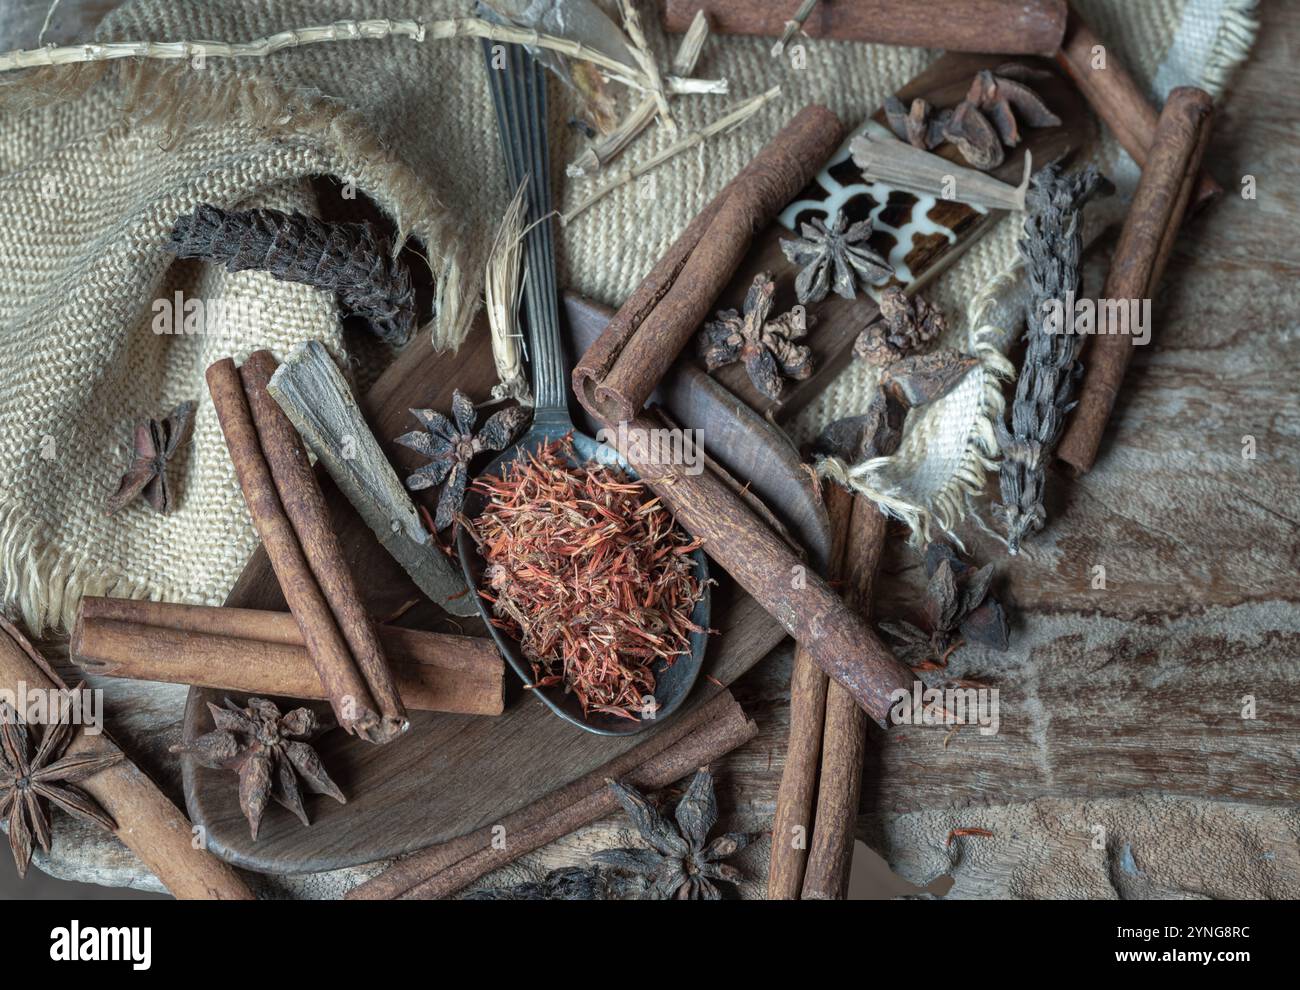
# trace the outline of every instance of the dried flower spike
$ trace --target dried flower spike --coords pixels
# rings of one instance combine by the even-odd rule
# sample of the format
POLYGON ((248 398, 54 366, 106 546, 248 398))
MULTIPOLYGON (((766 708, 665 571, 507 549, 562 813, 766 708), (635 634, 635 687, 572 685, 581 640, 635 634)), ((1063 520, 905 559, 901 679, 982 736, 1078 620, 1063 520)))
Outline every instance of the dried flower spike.
POLYGON ((121 480, 117 491, 105 501, 106 514, 112 514, 129 504, 142 494, 145 500, 156 512, 165 513, 173 507, 174 500, 166 471, 167 465, 178 449, 187 442, 192 430, 196 403, 192 400, 180 404, 162 421, 150 418, 140 421, 135 428, 132 464, 121 480))
POLYGON ((408 433, 396 438, 395 442, 429 457, 431 462, 408 475, 404 483, 409 490, 424 490, 445 482, 437 504, 434 526, 438 531, 450 526, 462 508, 472 459, 482 452, 503 450, 513 441, 529 418, 531 412, 523 407, 513 406, 494 413, 476 434, 477 413, 470 399, 458 390, 454 390, 452 406, 452 419, 430 409, 410 409, 411 413, 423 423, 424 429, 408 433))
POLYGON ((267 209, 229 211, 203 203, 192 213, 177 219, 168 246, 180 258, 201 258, 223 263, 228 271, 262 270, 278 279, 305 284, 336 293, 346 311, 365 318, 378 337, 396 346, 408 342, 416 321, 414 293, 406 267, 397 261, 386 242, 377 236, 371 224, 328 222, 299 213, 267 209))
POLYGON ((769 320, 775 286, 770 273, 762 272, 755 277, 743 303, 743 314, 728 309, 717 313, 714 321, 705 322, 700 341, 700 351, 709 372, 742 360, 754 386, 770 399, 778 399, 783 389, 783 378, 805 380, 812 374, 812 356, 809 347, 795 343, 804 337, 813 319, 800 311, 791 311, 769 320))
MULTIPOLYGON (((0 819, 6 820, 10 844, 19 877, 24 878, 32 856, 34 840, 47 854, 51 847, 51 830, 44 803, 48 801, 63 810, 111 832, 116 830, 116 824, 84 791, 73 785, 124 759, 120 751, 98 756, 87 753, 64 755, 75 733, 66 708, 61 707, 58 721, 47 725, 35 754, 30 756, 28 729, 9 702, 0 702, 0 819)), ((82 686, 78 685, 73 692, 81 692, 82 686)))
POLYGON ((883 291, 879 300, 880 319, 872 323, 861 332, 854 345, 854 353, 876 367, 883 367, 929 346, 947 330, 946 318, 940 309, 919 296, 910 299, 902 289, 892 286, 883 291))
POLYGON ((1079 336, 1053 332, 1043 324, 1051 303, 1078 295, 1082 244, 1080 212, 1089 198, 1108 185, 1094 166, 1064 177, 1055 166, 1047 166, 1032 178, 1029 195, 1030 210, 1019 245, 1029 278, 1031 297, 1027 315, 1026 351, 1012 407, 1010 430, 1000 422, 995 427, 1003 458, 1000 473, 1001 505, 994 505, 994 513, 1007 529, 1009 553, 1016 554, 1024 538, 1041 529, 1046 519, 1043 501, 1046 468, 1064 427, 1066 413, 1073 407, 1075 387, 1081 370, 1076 357, 1079 336))
POLYGON ((800 239, 781 242, 781 249, 789 260, 802 268, 795 282, 796 296, 800 303, 818 302, 825 298, 831 288, 844 299, 855 298, 859 282, 863 286, 880 284, 891 276, 894 270, 887 260, 870 248, 868 241, 872 234, 872 224, 869 218, 848 225, 846 216, 837 212, 829 227, 816 218, 800 227, 800 239))
POLYGON ((201 766, 238 772, 240 809, 248 820, 252 838, 256 840, 265 809, 272 799, 295 814, 304 826, 310 824, 303 804, 299 778, 311 793, 327 795, 344 804, 347 800, 329 776, 309 741, 325 728, 311 709, 299 708, 282 715, 274 702, 252 697, 242 709, 227 698, 225 709, 209 703, 208 707, 216 728, 189 743, 172 746, 171 752, 192 755, 201 766))
POLYGON ((708 836, 716 823, 718 815, 712 776, 706 766, 698 770, 675 809, 675 827, 636 789, 611 780, 607 783, 644 840, 651 848, 628 848, 604 850, 592 856, 597 863, 645 877, 651 881, 650 894, 655 899, 720 900, 722 895, 715 882, 739 883, 743 878, 737 869, 721 861, 748 846, 749 836, 743 833, 726 833, 708 842, 708 836))

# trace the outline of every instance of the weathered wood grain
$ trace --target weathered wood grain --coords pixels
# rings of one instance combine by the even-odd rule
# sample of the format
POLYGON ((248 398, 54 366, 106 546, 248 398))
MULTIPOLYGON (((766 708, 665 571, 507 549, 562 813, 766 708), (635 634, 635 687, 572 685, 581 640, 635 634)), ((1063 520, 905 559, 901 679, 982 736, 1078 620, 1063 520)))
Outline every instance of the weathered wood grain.
MULTIPOLYGON (((1136 354, 1098 466, 1079 482, 1057 481, 1049 528, 998 578, 1018 612, 1013 649, 1030 655, 984 668, 1002 691, 1006 740, 961 730, 942 748, 943 729, 919 729, 913 742, 869 743, 859 833, 914 885, 951 872, 959 897, 1186 896, 1300 898, 1294 775, 1291 806, 1276 803, 1297 763, 1296 684, 1300 682, 1300 462, 1300 411, 1294 398, 1300 367, 1300 261, 1293 220, 1300 212, 1300 157, 1296 153, 1300 70, 1291 55, 1300 41, 1300 6, 1266 3, 1256 49, 1237 77, 1218 118, 1206 161, 1230 192, 1187 226, 1169 264, 1157 308, 1163 313, 1160 339, 1136 354), (1250 688, 1259 701, 1259 719, 1246 721, 1219 696, 1250 688), (990 827, 996 837, 944 845, 949 828, 990 827), (1050 717, 1037 737, 1023 724, 1037 697, 1050 717), (997 773, 968 774, 998 744, 997 773), (1107 589, 1092 589, 1092 567, 1106 566, 1107 589), (1256 200, 1239 196, 1246 175, 1258 181, 1256 200), (1255 459, 1242 458, 1244 435, 1256 440, 1255 459), (1093 849, 1094 825, 1105 828, 1104 849, 1093 849)), ((761 730, 756 740, 715 765, 722 819, 728 828, 759 829, 769 822, 784 755, 790 650, 785 645, 732 687, 761 730)), ((166 746, 178 740, 182 690, 167 684, 107 685, 108 718, 136 761, 176 799, 180 780, 166 746)), ((56 814, 54 857, 37 857, 37 866, 62 876, 150 888, 148 872, 113 839, 56 814)), ((619 815, 551 845, 483 883, 508 882, 556 866, 585 864, 592 849, 628 844, 627 821, 619 815)), ((892 531, 880 579, 880 615, 904 613, 918 601, 920 564, 892 531)), ((334 896, 377 870, 361 868, 297 878, 253 877, 275 896, 334 896)), ((760 894, 767 847, 761 842, 740 856, 745 896, 760 894)), ((961 536, 978 560, 1006 560, 1000 544, 968 528, 961 536)), ((485 341, 472 339, 441 368, 451 378, 485 341)), ((398 410, 372 419, 389 438, 409 428, 398 410)))

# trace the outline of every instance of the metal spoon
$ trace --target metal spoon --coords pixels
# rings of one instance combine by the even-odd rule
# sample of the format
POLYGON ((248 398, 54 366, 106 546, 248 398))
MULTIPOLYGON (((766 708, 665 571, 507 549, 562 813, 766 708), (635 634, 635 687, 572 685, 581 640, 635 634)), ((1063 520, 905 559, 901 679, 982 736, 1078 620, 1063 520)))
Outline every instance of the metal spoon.
MULTIPOLYGON (((498 475, 517 457, 568 435, 578 460, 617 464, 631 476, 636 476, 613 450, 575 429, 568 406, 569 370, 564 357, 559 320, 555 270, 546 125, 545 71, 523 46, 505 45, 503 67, 499 46, 484 42, 483 49, 512 190, 527 182, 529 232, 525 233, 526 271, 524 287, 536 405, 531 429, 522 439, 491 462, 483 473, 498 475)), ((634 733, 665 719, 684 701, 699 674, 707 641, 706 633, 691 633, 689 654, 656 663, 653 705, 647 705, 643 717, 634 721, 595 711, 584 717, 580 702, 561 685, 531 689, 554 713, 587 731, 608 736, 634 733)), ((533 682, 532 669, 518 642, 493 624, 487 601, 475 593, 478 608, 504 657, 528 686, 533 682)), ((480 588, 485 563, 472 537, 462 528, 458 537, 458 552, 469 588, 480 588)), ((707 630, 710 606, 705 555, 697 550, 692 557, 704 591, 690 619, 697 627, 707 630)), ((481 512, 485 500, 472 488, 465 502, 465 514, 472 519, 481 512)))

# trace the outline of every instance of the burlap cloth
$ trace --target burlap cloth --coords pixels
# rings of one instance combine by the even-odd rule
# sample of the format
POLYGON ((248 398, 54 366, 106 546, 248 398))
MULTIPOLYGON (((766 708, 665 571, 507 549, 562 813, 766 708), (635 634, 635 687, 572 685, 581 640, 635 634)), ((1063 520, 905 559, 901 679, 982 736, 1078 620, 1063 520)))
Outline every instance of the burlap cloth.
MULTIPOLYGON (((343 334, 335 304, 326 294, 252 273, 230 276, 212 266, 176 262, 162 248, 175 217, 202 202, 319 209, 309 178, 327 174, 352 183, 420 239, 443 289, 439 338, 453 343, 462 327, 480 259, 506 201, 507 190, 477 41, 355 40, 286 51, 264 59, 43 70, 4 87, 0 117, 0 558, 3 601, 37 630, 69 623, 79 597, 87 592, 219 604, 256 543, 202 378, 206 366, 221 357, 318 337, 342 357, 359 348, 343 334), (137 504, 108 519, 101 510, 128 460, 132 422, 198 398, 194 441, 173 467, 179 505, 168 517, 137 504), (174 300, 176 291, 222 309, 201 334, 155 334, 156 300, 174 300)), ((774 64, 764 40, 713 38, 706 47, 696 74, 730 80, 731 96, 679 97, 673 111, 686 131, 704 125, 727 104, 781 82, 783 97, 744 125, 611 196, 558 235, 561 284, 617 305, 690 219, 799 106, 817 100, 854 124, 935 57, 931 51, 808 41, 806 69, 774 64)), ((1253 38, 1246 0, 1079 0, 1097 30, 1156 96, 1185 81, 1218 90, 1253 38)), ((137 0, 110 13, 95 40, 244 40, 344 18, 431 18, 466 14, 467 4, 391 0, 137 0)), ((1012 262, 1017 223, 1004 223, 972 250, 930 294, 956 315, 979 285, 1012 262)), ((799 435, 861 408, 866 370, 854 366, 801 416, 799 435)), ((575 158, 583 141, 565 122, 572 112, 561 96, 554 100, 551 126, 558 201, 572 206, 591 180, 563 180, 560 165, 575 158)), ((669 141, 660 131, 643 136, 622 164, 639 161, 669 141)), ((648 16, 649 39, 665 63, 675 46, 648 16)), ((1133 169, 1109 144, 1096 152, 1119 177, 1133 169)))

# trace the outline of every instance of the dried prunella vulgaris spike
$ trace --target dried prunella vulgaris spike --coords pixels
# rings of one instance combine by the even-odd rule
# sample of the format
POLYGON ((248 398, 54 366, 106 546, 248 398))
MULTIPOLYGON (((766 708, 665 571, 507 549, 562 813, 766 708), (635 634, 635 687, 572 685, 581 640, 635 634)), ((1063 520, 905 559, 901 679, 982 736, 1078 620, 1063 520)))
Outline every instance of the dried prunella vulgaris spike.
POLYGON ((1062 122, 1033 90, 1020 79, 1004 74, 1010 66, 1002 66, 997 70, 984 70, 976 74, 965 100, 978 107, 994 126, 1002 143, 1009 147, 1016 147, 1021 139, 1018 122, 1030 127, 1058 127, 1062 122))
POLYGON ((492 414, 476 434, 477 413, 471 400, 462 392, 454 390, 451 418, 430 409, 410 409, 411 413, 422 423, 424 429, 410 432, 396 438, 395 442, 430 457, 430 463, 409 474, 404 482, 409 490, 422 490, 444 484, 438 500, 434 521, 435 528, 441 530, 451 525, 463 507, 471 460, 482 452, 503 450, 515 439, 531 415, 530 410, 515 405, 492 414))
POLYGON ((873 229, 869 218, 849 225, 846 217, 838 212, 828 226, 815 217, 810 223, 801 224, 799 240, 781 240, 781 250, 792 263, 802 268, 795 281, 796 297, 800 303, 818 302, 825 298, 831 288, 844 299, 854 299, 859 283, 863 286, 876 285, 886 281, 894 271, 888 261, 868 245, 873 229))
POLYGON ((901 359, 887 366, 881 376, 881 385, 889 395, 910 409, 933 402, 946 395, 961 382, 968 372, 979 365, 979 359, 950 348, 942 348, 930 353, 915 355, 901 359))
POLYGON ((714 320, 705 323, 700 336, 700 352, 709 372, 741 360, 754 387, 769 398, 778 400, 783 389, 783 379, 804 380, 812 374, 812 357, 810 348, 795 342, 804 338, 813 319, 798 309, 769 319, 776 285, 769 273, 763 272, 756 276, 744 300, 742 314, 732 310, 718 312, 714 320))
MULTIPOLYGON (((112 833, 117 825, 84 791, 73 785, 124 759, 120 752, 98 755, 87 753, 65 754, 76 733, 68 710, 60 707, 57 720, 46 726, 36 751, 32 755, 27 725, 20 720, 18 712, 6 701, 0 701, 0 817, 7 825, 9 841, 19 877, 24 878, 33 853, 33 841, 48 853, 51 847, 51 832, 45 801, 112 833)), ((79 685, 71 693, 81 692, 83 686, 79 685)))
POLYGON ((609 780, 608 785, 636 827, 641 837, 651 848, 628 848, 603 850, 592 857, 599 864, 647 878, 650 882, 649 895, 655 899, 686 899, 719 900, 722 894, 715 882, 739 883, 743 879, 738 870, 722 861, 749 845, 750 837, 743 833, 727 833, 708 841, 718 816, 712 776, 707 768, 700 768, 675 809, 675 827, 637 789, 609 780))
POLYGON ((872 323, 861 332, 854 345, 854 353, 876 367, 883 367, 924 348, 936 341, 947 329, 946 319, 940 309, 919 296, 910 299, 902 289, 892 286, 882 292, 879 301, 880 319, 872 323))
POLYGON ((282 715, 277 705, 266 699, 250 698, 244 708, 227 699, 225 708, 209 703, 208 707, 216 728, 189 743, 171 746, 171 752, 189 754, 203 767, 236 771, 239 777, 239 805, 248 821, 252 838, 256 841, 264 811, 272 799, 296 815, 303 825, 310 825, 303 803, 300 780, 310 793, 327 795, 344 804, 347 799, 329 776, 309 741, 326 728, 311 709, 299 708, 282 715))
POLYGON ((948 544, 932 543, 926 547, 925 566, 929 580, 922 610, 928 631, 905 621, 880 623, 881 629, 899 644, 898 652, 909 662, 932 668, 946 666, 948 657, 963 642, 973 642, 1003 652, 1009 647, 1009 625, 1005 610, 999 601, 990 594, 993 572, 992 564, 978 569, 960 559, 948 544))
POLYGON ((1110 185, 1093 166, 1067 176, 1050 164, 1032 177, 1028 199, 1030 209, 1019 244, 1032 294, 1027 312, 1026 350, 1010 412, 1010 427, 996 423, 997 440, 1003 456, 1000 472, 1001 503, 994 507, 995 516, 1006 527, 1009 554, 1017 554, 1023 541, 1044 526, 1046 514, 1043 500, 1047 467, 1064 428, 1066 415, 1073 406, 1075 387, 1082 370, 1077 360, 1078 336, 1054 332, 1045 322, 1053 302, 1076 297, 1081 285, 1082 226, 1081 211, 1091 196, 1109 191, 1110 185))
POLYGON ((142 494, 147 504, 157 512, 166 513, 174 506, 174 498, 167 477, 167 465, 178 449, 187 442, 192 431, 196 403, 191 400, 178 405, 162 421, 150 418, 141 421, 135 426, 132 463, 120 482, 117 491, 105 501, 106 514, 112 514, 129 504, 142 494))
POLYGON ((227 210, 201 203, 193 212, 177 219, 167 247, 179 258, 203 258, 224 264, 228 271, 261 270, 280 280, 305 284, 336 293, 345 310, 364 318, 378 337, 394 345, 407 343, 416 322, 415 297, 408 271, 370 224, 329 222, 294 211, 290 213, 273 209, 227 210))
POLYGON ((901 442, 903 424, 906 414, 906 407, 882 389, 877 388, 866 413, 834 421, 824 429, 810 447, 813 457, 834 457, 849 463, 860 463, 875 457, 886 456, 895 452, 901 442))
POLYGON ((988 171, 998 167, 1006 159, 1002 142, 993 124, 974 103, 963 101, 953 112, 943 128, 944 138, 952 142, 971 166, 982 171, 988 171))

